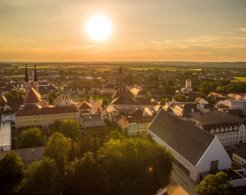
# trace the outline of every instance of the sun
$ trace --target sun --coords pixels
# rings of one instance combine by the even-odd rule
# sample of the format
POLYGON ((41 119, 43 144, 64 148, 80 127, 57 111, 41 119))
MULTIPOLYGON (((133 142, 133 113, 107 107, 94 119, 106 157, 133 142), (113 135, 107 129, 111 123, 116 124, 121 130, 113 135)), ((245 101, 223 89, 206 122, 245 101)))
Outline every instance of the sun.
POLYGON ((101 15, 96 15, 98 16, 94 16, 89 19, 86 24, 86 31, 89 36, 93 39, 97 41, 103 41, 109 38, 112 32, 112 25, 108 17, 101 15))

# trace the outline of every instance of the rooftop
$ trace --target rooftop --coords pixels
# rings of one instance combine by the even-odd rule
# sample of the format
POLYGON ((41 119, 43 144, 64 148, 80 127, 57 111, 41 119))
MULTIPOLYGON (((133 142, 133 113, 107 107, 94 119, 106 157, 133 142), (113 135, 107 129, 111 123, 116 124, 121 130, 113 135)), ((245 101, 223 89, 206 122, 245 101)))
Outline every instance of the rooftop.
POLYGON ((92 109, 92 105, 86 101, 84 101, 78 105, 78 109, 92 109))
POLYGON ((203 130, 195 126, 191 123, 183 120, 161 109, 154 120, 152 122, 149 127, 149 130, 152 132, 185 158, 194 165, 196 165, 214 138, 214 136, 203 130))
POLYGON ((222 112, 215 110, 212 111, 207 113, 193 113, 192 115, 192 119, 196 120, 197 122, 198 120, 201 125, 223 124, 227 124, 244 123, 245 121, 245 120, 239 117, 226 112, 222 112))
POLYGON ((24 100, 24 104, 28 104, 37 103, 41 101, 41 95, 32 87, 31 86, 30 90, 24 100))
MULTIPOLYGON (((43 159, 45 150, 45 147, 36 147, 34 148, 26 148, 14 150, 10 151, 12 152, 16 152, 22 159, 24 163, 28 163, 36 161, 43 159)), ((9 153, 10 152, 3 152, 1 153, 0 154, 0 159, 4 157, 5 155, 9 153)))
POLYGON ((69 106, 57 107, 53 106, 45 107, 40 107, 36 106, 34 107, 26 107, 22 108, 16 113, 16 117, 24 116, 41 115, 55 114, 66 113, 74 113, 79 112, 75 106, 69 106))

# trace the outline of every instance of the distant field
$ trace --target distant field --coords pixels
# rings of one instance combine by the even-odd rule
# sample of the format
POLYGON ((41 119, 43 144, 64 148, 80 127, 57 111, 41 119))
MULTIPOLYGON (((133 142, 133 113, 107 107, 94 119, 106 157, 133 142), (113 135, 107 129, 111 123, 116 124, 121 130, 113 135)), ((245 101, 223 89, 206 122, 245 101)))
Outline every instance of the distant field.
MULTIPOLYGON (((37 65, 37 69, 55 69, 59 67, 58 65, 37 65)), ((25 67, 25 65, 20 65, 19 67, 24 69, 25 67)), ((33 68, 34 65, 28 65, 28 68, 33 68)))
POLYGON ((139 66, 133 67, 135 66, 129 68, 132 70, 138 70, 136 71, 143 70, 156 70, 156 69, 164 71, 175 71, 179 70, 192 71, 200 71, 203 69, 197 68, 192 68, 176 67, 168 67, 152 66, 145 66, 137 67, 139 66))
POLYGON ((246 82, 246 77, 234 77, 235 80, 238 81, 246 82))

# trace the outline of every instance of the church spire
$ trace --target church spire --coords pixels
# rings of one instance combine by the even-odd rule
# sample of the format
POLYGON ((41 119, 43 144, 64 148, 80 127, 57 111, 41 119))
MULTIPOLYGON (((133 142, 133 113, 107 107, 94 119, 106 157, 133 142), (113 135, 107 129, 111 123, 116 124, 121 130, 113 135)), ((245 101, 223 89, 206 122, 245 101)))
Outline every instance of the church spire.
POLYGON ((29 81, 27 68, 27 64, 25 67, 25 82, 28 83, 29 81))
POLYGON ((35 64, 34 71, 34 82, 38 82, 38 79, 36 66, 35 64))

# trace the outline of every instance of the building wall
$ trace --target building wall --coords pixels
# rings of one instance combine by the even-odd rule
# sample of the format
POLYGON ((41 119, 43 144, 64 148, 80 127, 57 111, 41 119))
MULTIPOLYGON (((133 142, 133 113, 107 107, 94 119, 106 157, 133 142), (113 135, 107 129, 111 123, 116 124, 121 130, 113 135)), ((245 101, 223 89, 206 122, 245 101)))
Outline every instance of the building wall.
POLYGON ((129 135, 133 135, 139 132, 143 132, 145 131, 147 132, 149 124, 150 123, 130 123, 127 128, 128 133, 129 135))
POLYGON ((57 120, 72 119, 79 120, 79 112, 76 112, 72 113, 61 113, 53 114, 41 115, 23 116, 17 116, 15 120, 15 124, 16 128, 26 127, 31 126, 42 126, 44 127, 54 123, 57 120))
POLYGON ((96 127, 105 126, 107 125, 105 123, 101 116, 95 116, 91 115, 93 116, 81 116, 80 119, 80 123, 82 128, 96 127))
POLYGON ((151 131, 149 131, 150 134, 155 141, 159 144, 163 146, 168 150, 169 150, 172 155, 174 158, 176 160, 185 168, 189 171, 189 175, 192 180, 194 181, 198 181, 199 177, 199 174, 197 168, 190 162, 180 154, 176 151, 170 146, 167 144, 155 134, 151 131))
POLYGON ((241 143, 245 143, 246 141, 246 132, 245 125, 242 124, 242 125, 229 126, 221 128, 212 129, 211 128, 210 133, 213 134, 218 137, 224 147, 225 146, 232 145, 241 143))
POLYGON ((232 109, 238 109, 245 110, 246 108, 246 100, 222 100, 224 101, 219 101, 218 104, 222 104, 232 109))
POLYGON ((1 117, 1 121, 4 122, 10 121, 13 122, 15 121, 15 114, 2 114, 1 117))
POLYGON ((218 169, 220 170, 227 169, 231 168, 231 160, 229 156, 225 150, 223 146, 217 137, 215 137, 200 160, 199 161, 196 166, 197 166, 198 172, 202 173, 204 172, 208 172, 210 171, 210 167, 211 161, 215 161, 218 160, 218 169))
POLYGON ((153 132, 149 131, 150 134, 155 141, 169 150, 175 159, 189 171, 189 175, 192 180, 196 182, 199 181, 201 172, 202 173, 211 171, 210 170, 210 162, 216 160, 220 161, 219 162, 219 167, 218 167, 220 170, 227 169, 231 167, 231 160, 217 137, 216 136, 202 157, 197 164, 198 165, 194 165, 186 159, 180 154, 162 140, 156 135, 153 132))
POLYGON ((11 122, 9 121, 7 122, 1 122, 0 125, 0 152, 3 151, 10 151, 11 149, 11 122))

